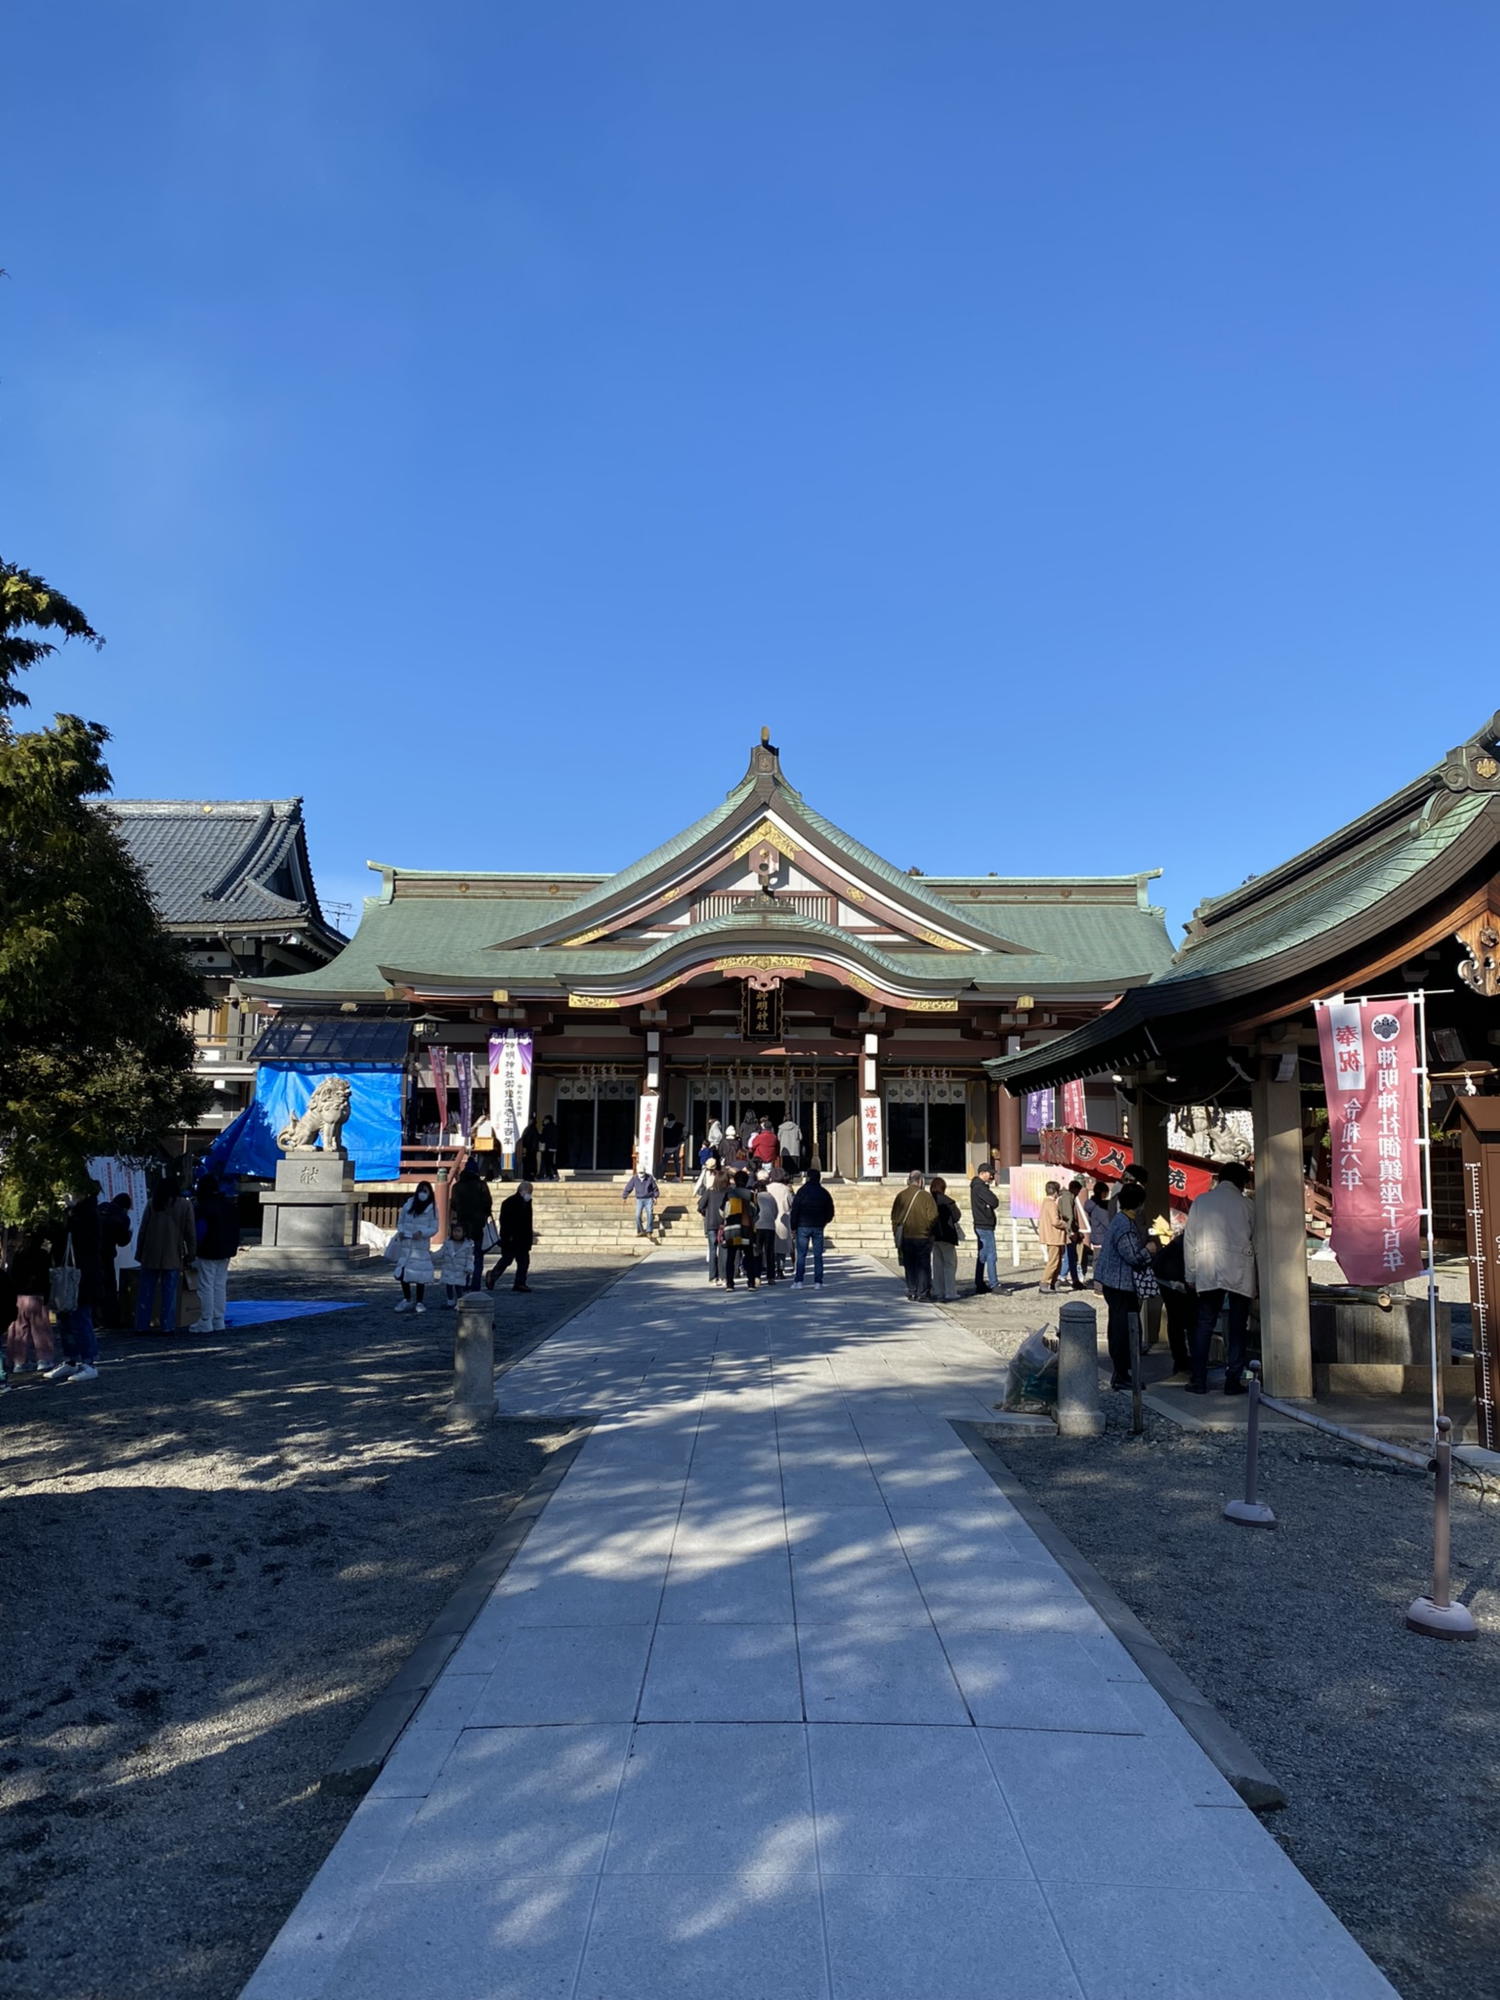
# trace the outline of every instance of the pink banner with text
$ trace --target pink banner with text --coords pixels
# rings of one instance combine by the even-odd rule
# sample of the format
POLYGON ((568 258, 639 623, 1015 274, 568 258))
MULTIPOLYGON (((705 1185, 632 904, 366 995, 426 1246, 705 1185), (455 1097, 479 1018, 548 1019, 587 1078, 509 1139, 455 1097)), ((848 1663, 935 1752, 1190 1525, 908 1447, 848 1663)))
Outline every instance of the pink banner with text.
POLYGON ((1411 1000, 1365 1001, 1339 999, 1315 1003, 1330 1124, 1333 1214, 1331 1248, 1349 1283, 1379 1285, 1414 1277, 1425 1268, 1421 1238, 1422 1200, 1419 1054, 1415 1028, 1415 1005, 1411 1000))

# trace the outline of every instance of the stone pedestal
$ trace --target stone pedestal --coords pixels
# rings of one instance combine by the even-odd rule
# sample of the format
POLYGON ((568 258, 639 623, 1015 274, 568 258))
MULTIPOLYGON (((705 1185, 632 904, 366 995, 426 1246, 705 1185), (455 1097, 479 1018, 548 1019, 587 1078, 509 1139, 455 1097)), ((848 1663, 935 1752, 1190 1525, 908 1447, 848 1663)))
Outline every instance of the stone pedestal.
POLYGON ((273 1190, 260 1196, 263 1211, 262 1238, 259 1248, 242 1251, 236 1265, 254 1268, 282 1268, 334 1273, 368 1258, 370 1253, 359 1241, 359 1225, 365 1198, 355 1192, 352 1166, 344 1152, 310 1148, 289 1151, 278 1165, 273 1190))

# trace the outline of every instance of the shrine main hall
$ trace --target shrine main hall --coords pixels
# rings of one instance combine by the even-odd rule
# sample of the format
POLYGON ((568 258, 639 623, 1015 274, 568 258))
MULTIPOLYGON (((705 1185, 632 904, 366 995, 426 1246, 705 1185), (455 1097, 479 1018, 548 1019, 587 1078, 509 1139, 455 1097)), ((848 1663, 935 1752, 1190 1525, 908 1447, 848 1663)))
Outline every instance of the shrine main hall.
MULTIPOLYGON (((921 1171, 961 1176, 992 1156, 1009 1165, 1022 1159, 1021 1106, 986 1075, 984 1058, 1018 1053, 1085 1025, 1173 959, 1163 912, 1149 901, 1150 875, 1024 879, 991 872, 941 877, 895 867, 820 815, 783 775, 779 753, 763 732, 743 776, 716 807, 616 874, 427 871, 374 864, 380 882, 350 943, 331 961, 303 974, 240 981, 240 991, 331 1055, 356 1052, 365 1034, 403 1038, 406 1138, 416 1144, 438 1133, 440 1100, 452 1129, 454 1058, 471 1055, 480 1115, 491 1038, 513 1028, 532 1039, 534 1110, 556 1120, 564 1172, 616 1172, 630 1165, 644 1097, 700 1140, 711 1122, 793 1115, 826 1172, 848 1178, 921 1171)), ((1119 1123, 1108 1078, 1086 1121, 1107 1130, 1119 1123)))

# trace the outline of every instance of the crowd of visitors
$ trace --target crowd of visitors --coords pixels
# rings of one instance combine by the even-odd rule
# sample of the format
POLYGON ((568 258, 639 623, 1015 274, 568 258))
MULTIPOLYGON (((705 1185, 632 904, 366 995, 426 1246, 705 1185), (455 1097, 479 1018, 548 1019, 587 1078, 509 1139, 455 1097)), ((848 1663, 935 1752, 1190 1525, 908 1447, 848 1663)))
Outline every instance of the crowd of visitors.
POLYGON ((172 1172, 157 1178, 137 1225, 128 1193, 103 1201, 99 1182, 91 1180, 61 1215, 10 1235, 0 1286, 0 1322, 6 1326, 1 1391, 22 1376, 37 1376, 56 1383, 98 1380, 100 1331, 211 1333, 225 1331, 228 1269, 240 1245, 237 1184, 210 1171, 200 1177, 190 1197, 172 1172), (129 1271, 133 1301, 122 1288, 118 1255, 133 1244, 136 1263, 129 1271), (182 1327, 187 1309, 195 1315, 182 1327))
MULTIPOLYGON (((1215 1186, 1182 1208, 1184 1224, 1176 1229, 1165 1213, 1145 1221, 1150 1204, 1145 1173, 1128 1167, 1112 1201, 1108 1184, 1100 1182, 1084 1206, 1087 1223, 1077 1240, 1092 1252, 1094 1277, 1107 1305, 1107 1337, 1114 1390, 1130 1387, 1133 1348, 1140 1344, 1142 1306, 1159 1297, 1175 1372, 1187 1375, 1191 1393, 1208 1394, 1211 1341, 1222 1315, 1226 1323, 1224 1392, 1233 1396, 1245 1392, 1246 1331, 1255 1287, 1254 1210, 1246 1167, 1232 1161, 1219 1167, 1215 1186)), ((1064 1191, 1049 1183, 1042 1213, 1064 1191)), ((1050 1287, 1055 1290, 1055 1264, 1049 1256, 1050 1287)))
POLYGON ((730 1127, 711 1126, 701 1153, 694 1197, 704 1227, 709 1284, 734 1290, 738 1275, 749 1289, 787 1279, 793 1287, 824 1286, 825 1231, 836 1210, 818 1169, 811 1166, 794 1194, 791 1182, 800 1165, 801 1131, 791 1119, 777 1129, 764 1117, 746 1142, 730 1127))
MULTIPOLYGON (((1144 1171, 1128 1165, 1120 1181, 1047 1181, 1036 1228, 1046 1255, 1043 1291, 1097 1289, 1105 1300, 1113 1388, 1127 1387, 1143 1304, 1158 1299, 1174 1366, 1195 1393, 1207 1393, 1211 1341, 1222 1317, 1226 1324, 1226 1393, 1243 1392, 1247 1324, 1254 1290, 1253 1211, 1245 1168, 1226 1163, 1213 1190, 1185 1208, 1185 1227, 1151 1210, 1144 1171)), ((712 1122, 699 1151, 694 1200, 704 1229, 708 1283, 729 1290, 775 1284, 824 1286, 825 1231, 835 1217, 835 1204, 816 1165, 801 1173, 803 1136, 795 1121, 757 1117, 737 1127, 712 1122)), ((441 1280, 448 1307, 480 1283, 490 1289, 514 1267, 513 1289, 526 1293, 535 1231, 529 1175, 495 1211, 490 1187, 473 1159, 453 1187, 449 1234, 436 1260, 431 1247, 440 1216, 430 1183, 422 1183, 400 1212, 390 1251, 402 1293, 397 1311, 425 1311, 425 1286, 441 1280), (499 1252, 486 1275, 486 1253, 499 1252)), ((965 1216, 944 1178, 913 1171, 891 1204, 891 1227, 909 1301, 947 1303, 959 1298, 959 1250, 966 1240, 965 1216)), ((996 1236, 1000 1205, 993 1167, 986 1162, 969 1181, 967 1221, 975 1238, 974 1296, 999 1290, 996 1236)), ((654 1236, 661 1186, 653 1172, 637 1167, 623 1183, 621 1199, 634 1203, 637 1234, 654 1236)), ((546 1158, 542 1126, 532 1122, 522 1143, 523 1161, 546 1158)), ((663 1171, 681 1155, 681 1126, 665 1133, 663 1171)), ((170 1224, 158 1226, 163 1264, 169 1259, 170 1224)), ((200 1203, 198 1265, 207 1254, 200 1203)))

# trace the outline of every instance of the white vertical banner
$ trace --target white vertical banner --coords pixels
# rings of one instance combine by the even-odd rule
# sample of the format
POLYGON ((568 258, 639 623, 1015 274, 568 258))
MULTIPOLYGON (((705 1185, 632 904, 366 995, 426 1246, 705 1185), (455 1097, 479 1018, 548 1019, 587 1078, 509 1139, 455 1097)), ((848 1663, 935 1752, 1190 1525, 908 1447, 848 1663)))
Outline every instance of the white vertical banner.
POLYGON ((106 1204, 122 1193, 129 1197, 131 1205, 131 1236, 129 1242, 115 1253, 117 1269, 135 1266, 134 1242, 148 1199, 147 1179, 143 1169, 111 1156, 91 1158, 86 1165, 89 1175, 100 1183, 100 1204, 106 1204))
POLYGON ((530 1117, 533 1042, 531 1036, 509 1028, 503 1035, 491 1035, 489 1043, 489 1079, 490 1117, 497 1144, 506 1155, 513 1155, 518 1147, 520 1134, 530 1117))
POLYGON ((654 1172, 659 1124, 660 1098, 658 1093, 646 1092, 639 1097, 636 1155, 637 1171, 654 1172))
POLYGON ((877 1096, 866 1095, 860 1098, 860 1177, 879 1179, 884 1177, 884 1155, 881 1099, 877 1096))

